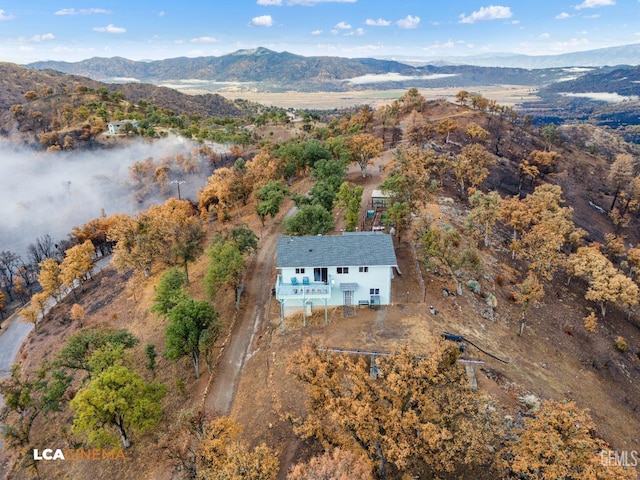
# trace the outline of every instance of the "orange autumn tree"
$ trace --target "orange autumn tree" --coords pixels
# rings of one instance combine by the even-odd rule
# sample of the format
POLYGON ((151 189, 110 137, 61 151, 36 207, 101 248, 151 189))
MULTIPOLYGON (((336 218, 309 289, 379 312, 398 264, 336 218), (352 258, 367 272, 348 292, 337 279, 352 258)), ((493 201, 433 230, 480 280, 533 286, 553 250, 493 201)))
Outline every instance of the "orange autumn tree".
POLYGON ((445 135, 445 142, 447 145, 450 141, 450 134, 458 130, 460 126, 456 121, 448 117, 443 119, 438 122, 435 128, 438 133, 445 135))
POLYGON ((365 132, 364 134, 359 134, 349 138, 347 144, 353 156, 360 167, 363 179, 366 176, 366 172, 367 166, 371 164, 374 158, 380 155, 383 150, 383 140, 365 132))
POLYGON ((60 275, 64 286, 71 288, 75 297, 77 284, 83 285, 86 280, 91 276, 91 271, 93 267, 93 258, 95 251, 94 245, 90 240, 86 240, 83 244, 76 245, 65 251, 65 258, 60 265, 60 275))
POLYGON ((190 202, 171 198, 161 205, 155 205, 133 217, 120 214, 111 216, 108 240, 116 243, 114 250, 113 264, 121 271, 132 269, 142 272, 148 277, 154 265, 160 263, 171 266, 178 265, 183 267, 188 278, 188 262, 192 262, 202 251, 202 241, 204 237, 204 226, 190 202))
POLYGON ((490 133, 486 130, 474 122, 468 124, 466 131, 467 135, 472 143, 486 143, 490 135, 490 133))
POLYGON ((370 467, 367 461, 350 451, 343 450, 339 448, 335 448, 331 451, 327 451, 321 456, 312 457, 308 462, 295 464, 287 476, 287 480, 373 480, 370 467))
POLYGON ((209 178, 206 184, 198 193, 199 208, 204 216, 210 211, 215 211, 219 220, 225 220, 229 215, 229 207, 232 203, 232 185, 234 181, 234 177, 232 169, 228 167, 223 167, 217 169, 209 178))
POLYGON ((279 470, 279 460, 272 450, 263 443, 251 449, 238 439, 242 431, 242 427, 228 417, 221 417, 212 421, 204 430, 204 434, 199 446, 197 464, 197 470, 200 477, 215 480, 275 480, 279 470))
POLYGON ((624 192, 633 185, 633 175, 637 163, 631 155, 627 154, 618 154, 610 167, 610 170, 607 179, 608 184, 614 189, 613 199, 609 210, 613 210, 620 193, 624 192))
POLYGON ((626 468, 603 461, 603 454, 608 453, 609 448, 604 441, 594 436, 595 426, 587 411, 579 408, 572 402, 557 402, 553 400, 542 401, 538 408, 520 424, 511 431, 512 437, 498 454, 498 463, 504 471, 500 478, 518 480, 555 480, 560 479, 583 480, 632 480, 636 478, 637 472, 632 468, 626 468))
POLYGON ((469 203, 472 208, 470 211, 466 221, 472 232, 476 232, 481 231, 483 235, 484 246, 489 247, 489 237, 492 230, 499 217, 500 209, 500 204, 502 200, 497 191, 492 191, 486 194, 478 190, 469 197, 469 203))
POLYGON ((599 303, 602 317, 606 316, 606 310, 609 303, 616 303, 625 306, 630 306, 638 304, 639 298, 639 289, 636 283, 617 269, 613 265, 600 251, 597 245, 586 247, 580 247, 575 254, 571 255, 567 262, 568 272, 572 275, 584 277, 590 284, 584 298, 599 303))
POLYGON ((56 301, 60 298, 62 283, 60 265, 53 258, 48 258, 39 263, 40 271, 38 275, 38 282, 41 286, 43 291, 48 295, 53 296, 56 301))
POLYGON ((406 130, 405 134, 407 139, 409 140, 410 145, 417 146, 424 148, 432 133, 433 127, 431 124, 426 122, 422 114, 413 109, 408 118, 406 130))
POLYGON ((478 473, 478 478, 491 473, 492 455, 490 451, 498 430, 489 399, 471 390, 464 370, 457 362, 459 352, 457 348, 439 343, 434 346, 434 350, 428 357, 419 357, 408 349, 403 349, 387 357, 377 357, 377 366, 382 377, 374 380, 369 375, 369 366, 361 356, 355 359, 343 354, 331 354, 309 340, 290 358, 289 372, 307 387, 306 417, 300 418, 290 415, 295 431, 304 438, 316 438, 327 448, 335 446, 366 455, 375 466, 380 479, 399 472, 420 473, 422 478, 432 478, 445 473, 453 477, 463 473, 478 473))
POLYGON ((489 173, 489 167, 495 164, 495 159, 481 144, 472 144, 464 147, 461 153, 455 157, 453 164, 453 171, 460 188, 463 195, 466 193, 466 187, 468 186, 474 189, 478 187, 487 177, 489 173))
POLYGON ((545 184, 536 188, 533 193, 520 200, 517 196, 507 198, 502 201, 500 207, 500 215, 504 223, 513 228, 513 236, 510 248, 513 254, 513 259, 517 256, 528 262, 530 270, 534 272, 538 278, 545 278, 551 280, 557 270, 565 262, 565 256, 561 250, 565 244, 579 245, 581 240, 587 234, 581 229, 577 228, 573 222, 573 208, 562 206, 563 202, 561 187, 555 185, 545 184))
POLYGON ((98 253, 98 251, 103 255, 111 254, 112 245, 107 239, 108 234, 110 227, 110 217, 107 217, 104 213, 100 216, 95 218, 80 226, 74 226, 70 235, 71 239, 81 243, 90 240, 98 253))
POLYGON ((516 291, 514 292, 515 302, 521 306, 521 315, 519 333, 519 337, 523 334, 526 323, 526 313, 530 307, 539 303, 544 296, 544 288, 535 275, 529 273, 527 277, 522 282, 516 286, 516 291))
POLYGON ((203 216, 214 210, 219 221, 229 220, 231 207, 241 202, 243 206, 248 202, 254 187, 254 182, 258 179, 253 175, 253 171, 249 169, 249 164, 241 158, 237 159, 232 167, 224 167, 216 169, 209 178, 206 185, 198 192, 199 207, 203 216))

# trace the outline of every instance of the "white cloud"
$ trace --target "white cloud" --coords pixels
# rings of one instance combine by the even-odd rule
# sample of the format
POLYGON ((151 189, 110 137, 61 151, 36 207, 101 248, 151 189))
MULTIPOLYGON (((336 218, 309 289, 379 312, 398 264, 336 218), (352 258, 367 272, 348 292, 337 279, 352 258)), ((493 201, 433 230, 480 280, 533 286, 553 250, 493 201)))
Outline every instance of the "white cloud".
POLYGON ((0 9, 0 21, 3 20, 11 20, 15 18, 15 16, 11 14, 7 14, 5 11, 5 10, 0 9))
POLYGON ((270 27, 273 25, 273 18, 269 15, 263 15, 261 16, 253 17, 251 20, 251 24, 255 26, 270 27))
POLYGON ((397 21, 396 24, 399 28, 406 29, 411 29, 415 28, 419 25, 420 21, 420 17, 411 15, 406 15, 408 16, 404 18, 397 21))
POLYGON ((383 18, 378 18, 377 20, 371 19, 366 19, 365 24, 369 26, 388 26, 392 23, 390 21, 382 19, 383 18))
POLYGON ((342 21, 335 25, 335 29, 340 30, 349 30, 353 27, 351 25, 343 21, 342 21))
POLYGON ((54 15, 83 15, 106 14, 110 14, 113 12, 108 10, 100 8, 95 8, 83 9, 77 10, 73 8, 69 8, 65 9, 62 9, 55 12, 54 15))
POLYGON ((450 39, 445 42, 437 42, 426 47, 424 47, 424 50, 429 50, 446 49, 453 48, 455 47, 455 43, 450 39))
POLYGON ((595 8, 605 6, 610 6, 616 4, 615 0, 585 0, 580 4, 575 6, 575 9, 579 10, 585 8, 595 8))
POLYGON ((550 38, 550 34, 548 33, 543 33, 538 37, 542 39, 546 39, 550 38))
POLYGON ((93 30, 97 32, 106 33, 116 34, 125 33, 126 29, 121 27, 117 27, 112 24, 110 24, 105 27, 94 27, 93 30))
POLYGON ((319 35, 323 33, 323 30, 317 29, 319 30, 315 30, 311 32, 311 35, 319 35))
POLYGON ((471 15, 467 16, 464 14, 460 15, 460 23, 467 23, 471 24, 477 21, 485 21, 512 18, 512 13, 510 7, 504 6, 496 6, 492 5, 487 7, 481 7, 478 11, 474 11, 471 15))
POLYGON ((159 17, 163 17, 165 16, 165 12, 164 11, 160 11, 158 14, 159 17))
POLYGON ((51 33, 45 33, 47 34, 39 35, 35 35, 29 38, 21 37, 19 37, 19 40, 28 42, 39 43, 43 41, 52 40, 56 37, 51 33))
POLYGON ((219 41, 219 40, 213 37, 206 36, 202 36, 200 37, 194 38, 189 41, 192 43, 215 43, 219 41))
POLYGON ((373 52, 377 52, 386 48, 382 45, 378 44, 366 44, 364 45, 360 44, 352 47, 346 48, 342 47, 342 52, 346 54, 356 54, 361 55, 366 54, 370 54, 373 52))
POLYGON ((559 19, 561 19, 560 20, 569 18, 573 15, 568 14, 568 13, 563 11, 554 18, 559 19))
POLYGON ((590 43, 588 39, 584 38, 579 39, 573 38, 568 41, 556 43, 553 47, 554 50, 563 52, 568 51, 573 51, 577 48, 585 47, 590 43))
POLYGON ((360 36, 364 35, 365 32, 363 28, 357 28, 356 30, 346 33, 345 36, 360 36))
POLYGON ((257 5, 266 6, 281 6, 282 4, 282 0, 257 0, 257 5))

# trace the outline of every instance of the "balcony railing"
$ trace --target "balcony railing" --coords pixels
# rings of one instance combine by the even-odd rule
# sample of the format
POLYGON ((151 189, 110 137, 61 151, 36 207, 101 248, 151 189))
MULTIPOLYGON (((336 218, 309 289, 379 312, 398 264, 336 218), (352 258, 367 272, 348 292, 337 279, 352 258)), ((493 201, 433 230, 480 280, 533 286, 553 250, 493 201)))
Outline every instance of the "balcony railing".
POLYGON ((285 282, 281 274, 277 276, 276 291, 276 298, 280 300, 283 299, 298 299, 302 300, 315 298, 320 299, 327 299, 331 297, 332 290, 331 279, 330 277, 326 283, 322 282, 295 282, 285 283, 285 282))

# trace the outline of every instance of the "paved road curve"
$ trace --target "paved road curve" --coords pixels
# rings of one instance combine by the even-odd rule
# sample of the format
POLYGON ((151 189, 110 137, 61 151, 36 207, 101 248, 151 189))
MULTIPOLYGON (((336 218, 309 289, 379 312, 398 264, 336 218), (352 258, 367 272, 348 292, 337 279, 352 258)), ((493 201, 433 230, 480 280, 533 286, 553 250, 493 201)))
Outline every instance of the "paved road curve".
MULTIPOLYGON (((0 379, 9 376, 16 357, 25 339, 34 327, 34 324, 23 320, 21 316, 15 314, 7 321, 3 322, 2 330, 0 330, 0 379)), ((2 395, 0 395, 0 410, 4 405, 4 400, 2 395)), ((3 448, 3 443, 0 437, 0 452, 3 448)))
MULTIPOLYGON (((15 315, 8 321, 4 322, 0 338, 0 378, 5 377, 10 375, 12 365, 25 338, 34 327, 33 323, 24 321, 19 315, 15 315)), ((0 406, 2 400, 0 396, 0 406)))

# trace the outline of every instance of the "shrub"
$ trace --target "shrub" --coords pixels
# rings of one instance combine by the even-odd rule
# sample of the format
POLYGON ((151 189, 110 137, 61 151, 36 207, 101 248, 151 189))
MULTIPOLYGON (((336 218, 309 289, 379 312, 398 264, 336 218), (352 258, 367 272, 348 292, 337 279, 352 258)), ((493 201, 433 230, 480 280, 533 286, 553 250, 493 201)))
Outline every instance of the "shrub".
POLYGON ((541 401, 539 398, 532 394, 528 394, 519 398, 520 400, 528 410, 533 411, 535 411, 540 407, 541 401))
POLYGON ((475 280, 469 280, 467 283, 468 288, 474 293, 476 294, 480 293, 481 289, 481 286, 479 282, 475 280))
POLYGON ((488 306, 492 308, 496 308, 497 306, 497 298, 491 293, 487 293, 485 296, 485 301, 488 306))
POLYGON ((583 318, 584 326, 587 331, 591 333, 595 333, 596 332, 597 322, 597 316, 596 318, 595 312, 592 311, 589 315, 583 318))
POLYGON ((626 352, 628 348, 628 346, 627 342, 624 337, 620 336, 618 336, 615 341, 616 348, 621 352, 626 352))

